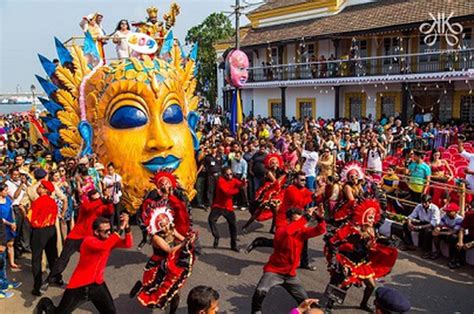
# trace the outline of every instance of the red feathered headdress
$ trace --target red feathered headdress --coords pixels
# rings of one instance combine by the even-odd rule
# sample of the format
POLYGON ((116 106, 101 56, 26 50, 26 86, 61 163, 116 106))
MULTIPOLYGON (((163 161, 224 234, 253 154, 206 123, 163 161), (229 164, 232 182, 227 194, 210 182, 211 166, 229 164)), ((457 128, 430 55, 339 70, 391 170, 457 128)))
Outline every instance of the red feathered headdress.
POLYGON ((380 220, 381 214, 381 207, 379 202, 375 199, 368 199, 363 201, 358 205, 354 208, 352 220, 354 224, 360 226, 366 224, 371 220, 372 225, 376 223, 380 220))
POLYGON ((343 182, 348 181, 348 177, 353 174, 356 174, 360 180, 364 178, 364 173, 361 166, 359 162, 354 161, 346 164, 341 172, 341 179, 343 182))
POLYGON ((276 161, 277 163, 278 161, 278 166, 279 168, 283 168, 283 160, 281 156, 279 154, 275 153, 270 153, 272 154, 268 154, 265 159, 264 162, 266 168, 270 168, 271 164, 276 161))
POLYGON ((174 190, 177 186, 177 181, 175 177, 172 173, 164 171, 160 171, 155 174, 152 180, 152 181, 158 188, 163 185, 168 185, 172 187, 174 190))

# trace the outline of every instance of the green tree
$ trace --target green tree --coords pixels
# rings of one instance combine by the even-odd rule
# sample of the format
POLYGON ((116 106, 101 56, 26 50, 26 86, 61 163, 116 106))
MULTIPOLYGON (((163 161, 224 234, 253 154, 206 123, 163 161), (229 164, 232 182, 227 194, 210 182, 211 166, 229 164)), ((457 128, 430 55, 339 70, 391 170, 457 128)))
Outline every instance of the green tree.
POLYGON ((200 24, 189 29, 186 38, 186 43, 198 43, 199 45, 198 58, 197 59, 199 68, 198 73, 198 91, 208 100, 211 105, 214 105, 217 95, 216 53, 214 46, 217 42, 228 39, 234 34, 234 29, 228 17, 222 13, 212 13, 200 24))

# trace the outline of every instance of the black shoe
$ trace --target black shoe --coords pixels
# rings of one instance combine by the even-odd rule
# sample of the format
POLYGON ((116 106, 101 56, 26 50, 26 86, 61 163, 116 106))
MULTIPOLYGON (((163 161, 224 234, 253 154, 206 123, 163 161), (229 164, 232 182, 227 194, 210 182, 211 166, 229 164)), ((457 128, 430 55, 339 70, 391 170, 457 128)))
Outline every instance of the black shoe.
POLYGON ((430 259, 431 255, 431 253, 429 252, 425 252, 424 254, 423 252, 422 258, 425 259, 430 259))
POLYGON ((309 265, 309 264, 307 265, 300 265, 300 267, 299 268, 308 270, 312 271, 316 271, 317 269, 317 267, 313 265, 309 265))
POLYGON ((241 252, 239 248, 235 247, 231 247, 231 250, 235 252, 240 253, 241 252))
POLYGON ((256 245, 255 247, 255 240, 253 241, 246 247, 245 252, 247 254, 248 254, 255 249, 256 245))
POLYGON ((213 248, 216 248, 214 249, 218 248, 219 243, 219 239, 217 238, 215 238, 213 244, 213 248))
POLYGON ((146 241, 143 241, 139 243, 137 247, 137 250, 140 250, 138 251, 142 250, 143 246, 144 247, 146 243, 146 241))
POLYGON ((48 280, 45 280, 42 284, 40 290, 41 293, 45 293, 48 289, 50 284, 48 280))
POLYGON ((138 292, 139 292, 142 287, 142 283, 141 281, 137 281, 131 290, 129 294, 130 299, 131 298, 134 298, 138 292))
POLYGON ((373 313, 375 310, 375 308, 366 303, 367 304, 360 304, 359 308, 362 310, 366 311, 367 312, 373 313))
POLYGON ((42 294, 39 290, 33 289, 31 292, 32 295, 37 296, 38 296, 38 297, 42 295, 42 294))
POLYGON ((45 298, 40 299, 36 307, 36 313, 41 314, 44 312, 45 313, 53 313, 55 308, 55 307, 51 299, 47 297, 43 297, 45 298))
POLYGON ((57 287, 61 287, 65 285, 65 281, 64 283, 63 279, 57 279, 49 283, 53 286, 57 287))

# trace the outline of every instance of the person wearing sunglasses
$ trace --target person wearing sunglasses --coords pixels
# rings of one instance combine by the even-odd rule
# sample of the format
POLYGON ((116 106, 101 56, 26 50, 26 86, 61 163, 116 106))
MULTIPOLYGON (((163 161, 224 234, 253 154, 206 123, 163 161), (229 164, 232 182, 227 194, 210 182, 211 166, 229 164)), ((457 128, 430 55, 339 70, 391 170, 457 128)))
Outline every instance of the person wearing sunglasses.
POLYGON ((109 219, 101 216, 95 219, 92 225, 93 235, 86 237, 82 243, 80 250, 80 258, 69 283, 58 306, 56 308, 50 298, 42 298, 39 302, 36 308, 38 313, 71 313, 82 304, 86 302, 91 301, 100 313, 116 313, 116 309, 112 297, 103 277, 111 251, 116 248, 129 248, 133 246, 133 241, 131 231, 129 224, 129 215, 123 212, 120 216, 120 233, 125 232, 125 236, 121 237, 118 232, 113 232, 109 219))
POLYGON ((41 290, 46 291, 50 284, 58 286, 62 286, 64 283, 62 279, 62 274, 66 268, 72 255, 76 252, 79 252, 84 239, 89 236, 92 236, 93 227, 92 226, 95 220, 100 216, 111 217, 114 212, 114 208, 112 198, 110 194, 107 194, 108 190, 105 191, 106 195, 103 199, 98 191, 94 189, 87 193, 88 201, 81 204, 77 221, 74 227, 68 235, 64 243, 62 252, 61 253, 50 273, 45 281, 42 285, 41 290))
POLYGON ((209 225, 214 239, 213 248, 218 248, 220 235, 217 226, 218 219, 222 216, 226 219, 229 225, 229 229, 231 240, 231 251, 240 252, 237 246, 237 235, 236 218, 233 206, 233 197, 238 194, 241 190, 246 188, 246 181, 242 181, 234 177, 231 167, 223 167, 222 174, 219 178, 216 185, 216 193, 211 207, 212 209, 208 217, 209 225))

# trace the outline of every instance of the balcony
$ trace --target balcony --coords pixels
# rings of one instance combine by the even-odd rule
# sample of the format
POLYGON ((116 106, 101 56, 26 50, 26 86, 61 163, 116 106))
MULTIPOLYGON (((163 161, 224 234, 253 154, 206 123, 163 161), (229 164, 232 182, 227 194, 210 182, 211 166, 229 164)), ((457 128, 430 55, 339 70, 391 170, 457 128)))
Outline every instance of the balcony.
POLYGON ((413 74, 436 73, 460 73, 470 69, 474 69, 474 48, 469 49, 410 54, 350 59, 343 59, 313 62, 253 67, 249 69, 249 78, 248 83, 253 83, 279 81, 295 81, 316 80, 324 83, 325 81, 333 83, 338 79, 351 78, 364 78, 390 76, 397 76, 413 74))

